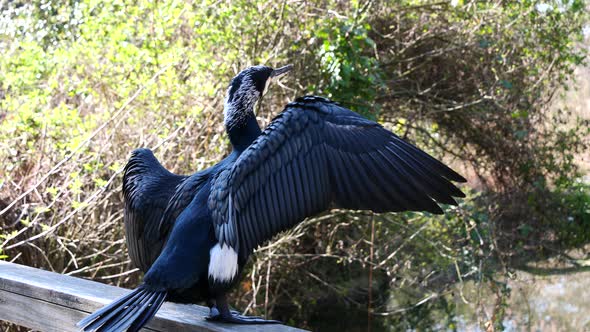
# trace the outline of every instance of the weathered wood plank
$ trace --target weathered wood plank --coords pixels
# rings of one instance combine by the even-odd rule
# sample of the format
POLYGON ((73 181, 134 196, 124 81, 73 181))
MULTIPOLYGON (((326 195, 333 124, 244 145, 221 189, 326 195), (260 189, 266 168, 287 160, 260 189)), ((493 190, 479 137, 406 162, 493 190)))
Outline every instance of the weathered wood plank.
MULTIPOLYGON (((87 280, 63 275, 20 265, 0 261, 0 320, 10 321, 23 326, 43 331, 77 331, 74 324, 88 314, 109 303, 130 290, 124 289, 87 280)), ((226 324, 217 324, 206 321, 204 317, 208 314, 208 308, 195 305, 186 305, 171 303, 165 303, 156 316, 148 325, 146 331, 225 331, 229 332, 250 331, 268 332, 272 331, 285 332, 294 332, 302 330, 282 325, 256 325, 242 326, 226 324)))
MULTIPOLYGON (((37 330, 49 332, 74 332, 79 331, 72 322, 81 319, 87 315, 87 313, 40 300, 1 290, 0 291, 0 320, 9 321, 18 325, 37 330)), ((144 330, 153 332, 155 330, 144 330)))

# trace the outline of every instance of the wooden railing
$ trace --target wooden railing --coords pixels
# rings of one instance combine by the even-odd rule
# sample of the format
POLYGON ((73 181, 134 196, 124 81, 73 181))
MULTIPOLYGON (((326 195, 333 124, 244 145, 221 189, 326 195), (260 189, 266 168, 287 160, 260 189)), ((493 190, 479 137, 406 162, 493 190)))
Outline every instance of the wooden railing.
MULTIPOLYGON (((8 321, 32 329, 51 332, 78 331, 75 325, 82 318, 129 291, 129 290, 82 279, 6 262, 0 261, 0 320, 8 321)), ((208 308, 195 305, 186 305, 171 303, 165 303, 160 309, 155 318, 141 331, 261 331, 294 332, 302 330, 282 325, 234 325, 206 322, 205 317, 208 313, 208 308)))

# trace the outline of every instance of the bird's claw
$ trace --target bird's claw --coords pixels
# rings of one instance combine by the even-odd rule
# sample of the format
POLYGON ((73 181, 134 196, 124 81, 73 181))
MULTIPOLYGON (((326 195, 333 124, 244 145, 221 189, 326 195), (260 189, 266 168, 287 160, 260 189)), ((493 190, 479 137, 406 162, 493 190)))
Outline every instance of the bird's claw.
POLYGON ((217 320, 221 315, 219 311, 216 307, 210 307, 210 311, 209 316, 206 317, 206 320, 213 321, 217 320))
POLYGON ((245 316, 240 314, 234 310, 231 311, 231 315, 224 315, 220 314, 216 308, 212 308, 208 317, 205 318, 209 321, 213 321, 236 324, 281 324, 282 322, 275 320, 266 320, 261 317, 251 316, 245 316))
MULTIPOLYGON (((207 320, 213 321, 218 320, 218 317, 221 316, 221 315, 218 309, 214 306, 212 306, 211 308, 210 306, 210 311, 209 316, 206 317, 207 320)), ((230 309, 230 313, 233 315, 240 315, 241 313, 241 312, 236 310, 230 309)))

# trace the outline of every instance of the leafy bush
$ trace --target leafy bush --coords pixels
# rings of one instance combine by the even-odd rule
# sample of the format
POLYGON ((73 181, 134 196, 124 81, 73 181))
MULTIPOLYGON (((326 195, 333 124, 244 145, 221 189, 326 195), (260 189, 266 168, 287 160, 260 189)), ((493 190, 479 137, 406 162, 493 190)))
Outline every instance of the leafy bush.
POLYGON ((588 147, 588 122, 566 112, 551 111, 550 104, 562 87, 569 85, 574 68, 585 60, 585 52, 577 47, 587 16, 584 1, 549 1, 546 8, 533 1, 418 1, 400 0, 380 2, 312 1, 257 2, 243 1, 166 2, 134 1, 12 1, 0 5, 0 147, 0 214, 2 259, 130 287, 141 277, 130 265, 123 240, 120 174, 130 150, 143 146, 153 148, 165 166, 176 173, 190 173, 215 163, 230 151, 221 126, 223 95, 230 77, 249 64, 295 65, 295 71, 261 103, 260 122, 265 125, 286 101, 308 92, 326 95, 378 121, 469 175, 471 191, 458 209, 448 209, 445 217, 413 213, 373 216, 367 213, 334 211, 309 220, 259 251, 235 295, 236 304, 249 312, 264 313, 302 327, 366 329, 368 307, 374 328, 428 328, 441 323, 440 311, 452 315, 454 307, 444 296, 456 282, 468 279, 497 285, 496 274, 540 255, 556 254, 546 247, 572 248, 588 244, 588 187, 577 180, 581 176, 574 158, 588 147), (340 317, 343 310, 349 313, 340 326, 324 326, 318 312, 324 312, 326 317, 340 317))

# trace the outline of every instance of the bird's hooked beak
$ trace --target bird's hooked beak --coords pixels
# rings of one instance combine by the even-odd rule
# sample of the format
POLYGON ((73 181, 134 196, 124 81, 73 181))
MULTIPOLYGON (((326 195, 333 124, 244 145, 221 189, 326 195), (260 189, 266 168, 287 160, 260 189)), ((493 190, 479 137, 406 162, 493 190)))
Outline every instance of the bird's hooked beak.
POLYGON ((273 70, 270 75, 271 78, 277 78, 281 77, 286 74, 293 69, 293 65, 291 64, 284 66, 273 70))
POLYGON ((266 82, 264 89, 261 95, 261 97, 263 97, 269 89, 270 84, 274 81, 278 81, 278 79, 286 74, 293 69, 293 66, 294 65, 290 64, 285 66, 272 70, 269 77, 266 82))

